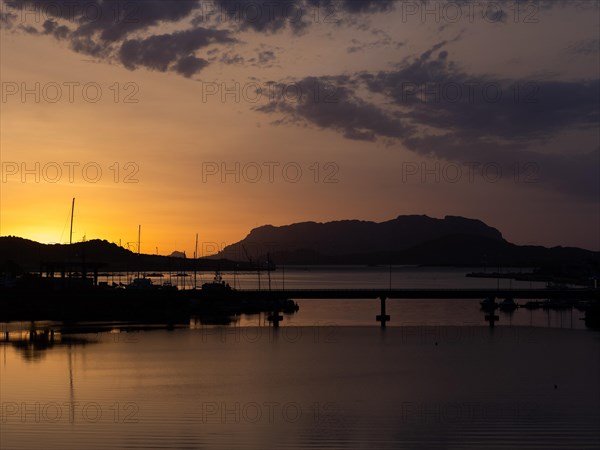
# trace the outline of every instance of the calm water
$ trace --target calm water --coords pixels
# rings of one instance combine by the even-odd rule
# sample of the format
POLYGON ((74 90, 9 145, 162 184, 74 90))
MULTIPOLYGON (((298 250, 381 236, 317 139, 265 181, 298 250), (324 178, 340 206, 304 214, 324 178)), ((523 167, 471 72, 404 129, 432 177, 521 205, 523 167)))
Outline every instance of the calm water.
MULTIPOLYGON (((373 267, 359 266, 299 266, 285 267, 281 266, 270 274, 272 289, 333 288, 410 288, 515 288, 544 287, 546 283, 522 282, 503 279, 471 278, 464 276, 470 272, 497 271, 499 268, 487 268, 477 267, 469 268, 398 266, 377 266, 373 267)), ((223 278, 234 287, 241 289, 259 289, 269 289, 269 273, 243 272, 222 272, 223 278)), ((183 289, 194 287, 194 272, 163 272, 161 277, 152 278, 158 284, 169 282, 183 289)), ((138 276, 138 272, 117 274, 100 278, 101 281, 116 282, 127 282, 138 276)), ((195 279, 197 286, 213 280, 214 272, 197 272, 195 279)), ((530 272, 530 269, 502 267, 500 272, 530 272)))
POLYGON ((84 335, 88 342, 69 342, 39 351, 4 344, 1 349, 1 380, 2 408, 0 448, 5 449, 157 448, 290 449, 321 448, 325 449, 548 448, 597 448, 600 443, 600 359, 600 334, 588 331, 544 328, 424 327, 390 328, 384 331, 374 327, 302 327, 285 329, 216 327, 193 330, 187 329, 84 335))
MULTIPOLYGON (((599 448, 600 436, 600 333, 584 329, 577 312, 516 311, 513 315, 501 314, 496 329, 488 328, 475 300, 449 300, 387 301, 392 326, 382 331, 375 323, 378 301, 304 300, 298 314, 286 317, 279 331, 263 326, 264 316, 242 316, 229 328, 197 325, 173 330, 120 331, 114 323, 103 331, 84 334, 56 334, 53 343, 27 344, 29 324, 2 324, 4 340, 0 344, 0 449, 158 448, 177 449, 428 449, 599 448)), ((329 268, 325 270, 286 270, 286 287, 378 287, 389 282, 389 268, 329 268)), ((496 280, 464 279, 465 270, 393 268, 393 287, 495 287, 496 280)), ((256 274, 236 275, 236 282, 249 283, 256 280, 256 274)))
MULTIPOLYGON (((296 266, 283 268, 271 273, 271 289, 364 288, 471 288, 544 288, 546 284, 539 282, 526 282, 503 279, 477 278, 466 277, 466 273, 485 271, 482 267, 464 268, 397 266, 390 267, 384 266, 371 267, 359 266, 296 266)), ((439 326, 447 325, 456 326, 486 325, 484 314, 479 307, 479 300, 392 300, 387 301, 387 312, 392 319, 388 326, 426 325, 439 326)), ((284 317, 284 325, 291 326, 339 325, 352 326, 373 325, 380 308, 378 300, 299 300, 300 314, 284 317)), ((500 319, 495 326, 532 326, 585 329, 582 312, 575 310, 559 311, 523 310, 508 314, 499 311, 500 319)), ((256 272, 222 272, 223 279, 238 289, 258 289, 259 278, 256 272)), ((154 278, 155 283, 170 282, 182 289, 194 287, 194 273, 178 277, 176 272, 163 273, 163 278, 154 278)), ((236 317, 236 326, 258 326, 263 324, 264 316, 236 317)), ((211 281, 215 273, 199 271, 196 275, 196 285, 211 281)), ((260 289, 268 289, 269 283, 267 273, 260 273, 260 289)), ((530 269, 514 268, 501 268, 501 272, 530 272, 530 269)), ((106 277, 101 281, 118 282, 120 277, 116 276, 106 277)), ((128 277, 124 273, 119 281, 126 282, 128 277)), ((130 279, 138 273, 128 275, 130 279)), ((489 267, 488 271, 498 270, 489 267)))

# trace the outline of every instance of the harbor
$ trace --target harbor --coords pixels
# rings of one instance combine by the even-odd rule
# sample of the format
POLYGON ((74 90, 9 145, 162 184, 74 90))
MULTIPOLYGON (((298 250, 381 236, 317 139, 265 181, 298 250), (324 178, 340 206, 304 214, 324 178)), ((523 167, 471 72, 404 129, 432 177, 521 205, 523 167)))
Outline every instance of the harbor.
MULTIPOLYGON (((382 280, 382 269, 362 270, 371 276, 355 281, 351 287, 320 287, 340 285, 358 269, 348 269, 347 273, 329 272, 330 281, 316 282, 313 278, 318 271, 288 268, 288 281, 287 288, 282 273, 280 279, 272 280, 270 272, 261 276, 268 278, 261 283, 256 273, 229 273, 226 281, 219 271, 214 274, 212 281, 206 281, 208 274, 178 273, 180 281, 176 285, 165 280, 161 285, 152 280, 171 278, 160 272, 128 278, 123 274, 98 274, 98 265, 89 265, 76 276, 66 271, 57 274, 51 271, 42 276, 30 275, 2 288, 3 307, 0 313, 0 322, 49 320, 71 322, 94 321, 132 321, 143 323, 187 326, 195 317, 207 324, 229 324, 242 315, 265 315, 265 322, 276 327, 283 323, 283 315, 301 314, 298 302, 319 300, 340 301, 368 301, 378 306, 378 314, 370 316, 373 324, 385 327, 403 318, 389 315, 389 303, 412 300, 420 302, 474 300, 473 307, 484 312, 484 320, 492 327, 499 319, 495 310, 511 313, 518 309, 529 310, 577 310, 585 313, 585 323, 597 328, 597 305, 600 301, 600 290, 586 287, 565 287, 559 288, 511 286, 481 287, 417 287, 397 288, 388 278, 388 288, 372 287, 382 280), (126 283, 116 281, 122 276, 126 283)), ((413 273, 415 269, 399 269, 399 273, 413 273)), ((452 284, 470 285, 455 278, 452 284)))

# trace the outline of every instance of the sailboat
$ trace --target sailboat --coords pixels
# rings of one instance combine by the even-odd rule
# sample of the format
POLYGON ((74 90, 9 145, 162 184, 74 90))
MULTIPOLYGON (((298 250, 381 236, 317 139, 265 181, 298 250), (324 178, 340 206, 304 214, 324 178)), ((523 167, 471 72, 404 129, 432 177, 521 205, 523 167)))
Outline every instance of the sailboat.
POLYGON ((75 198, 72 199, 72 204, 70 222, 70 233, 69 244, 72 244, 73 228, 74 210, 75 202, 75 198))
MULTIPOLYGON (((159 286, 155 286, 150 278, 142 277, 140 272, 138 269, 138 276, 132 280, 132 282, 127 285, 127 289, 146 290, 153 289, 159 286)), ((138 264, 140 264, 141 246, 141 224, 138 227, 138 240, 137 244, 138 264)))
POLYGON ((219 270, 217 270, 214 277, 212 282, 202 284, 202 292, 214 294, 216 293, 220 294, 227 293, 231 293, 233 290, 229 284, 224 281, 221 274, 219 270))

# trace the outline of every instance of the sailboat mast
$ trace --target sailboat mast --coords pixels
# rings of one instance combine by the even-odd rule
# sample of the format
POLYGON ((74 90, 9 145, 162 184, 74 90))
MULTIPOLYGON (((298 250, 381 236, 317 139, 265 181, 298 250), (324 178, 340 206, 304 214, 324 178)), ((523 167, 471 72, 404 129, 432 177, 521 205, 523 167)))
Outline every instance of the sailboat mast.
POLYGON ((271 254, 267 253, 267 262, 268 280, 268 286, 270 292, 271 290, 271 262, 270 255, 271 254))
POLYGON ((257 269, 258 287, 259 292, 261 289, 261 285, 260 268, 260 258, 257 258, 257 269))
POLYGON ((74 212, 75 198, 72 199, 72 204, 70 222, 70 239, 69 244, 72 244, 73 226, 74 212))
POLYGON ((141 276, 140 269, 139 265, 141 264, 140 260, 141 250, 141 225, 138 225, 138 279, 141 276))
POLYGON ((196 233, 195 249, 194 256, 195 261, 194 262, 194 289, 198 288, 197 287, 197 270, 198 250, 198 233, 196 233))

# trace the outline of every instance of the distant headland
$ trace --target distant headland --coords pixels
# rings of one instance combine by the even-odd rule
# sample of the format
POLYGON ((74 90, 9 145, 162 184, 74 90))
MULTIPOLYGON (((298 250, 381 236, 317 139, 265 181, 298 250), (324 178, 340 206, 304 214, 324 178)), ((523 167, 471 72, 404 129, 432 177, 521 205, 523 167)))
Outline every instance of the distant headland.
POLYGON ((93 240, 71 244, 43 244, 17 237, 0 237, 0 268, 2 272, 36 270, 43 261, 85 260, 105 263, 107 270, 227 270, 286 265, 391 265, 468 266, 491 270, 501 267, 552 267, 556 270, 575 272, 579 274, 598 274, 600 267, 600 252, 570 247, 548 247, 513 244, 504 239, 501 232, 479 220, 447 215, 443 220, 422 215, 403 215, 391 220, 382 222, 347 220, 322 223, 306 222, 280 226, 265 225, 254 229, 242 240, 226 247, 219 254, 195 260, 175 252, 170 256, 139 254, 104 240, 93 240))

